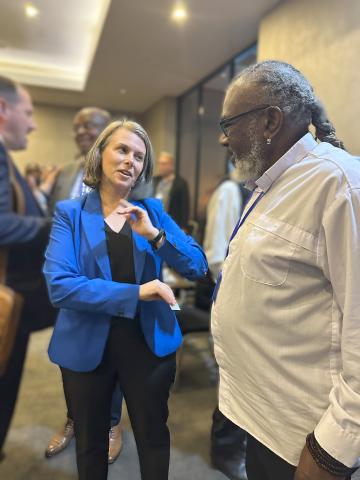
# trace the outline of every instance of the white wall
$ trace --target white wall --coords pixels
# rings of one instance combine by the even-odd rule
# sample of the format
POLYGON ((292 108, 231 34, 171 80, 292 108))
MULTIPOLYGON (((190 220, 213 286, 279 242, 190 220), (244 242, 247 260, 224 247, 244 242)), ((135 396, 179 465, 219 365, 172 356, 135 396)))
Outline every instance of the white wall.
POLYGON ((160 100, 140 117, 139 121, 147 131, 150 137, 154 150, 156 160, 162 151, 166 151, 174 155, 176 147, 176 99, 173 97, 165 97, 160 100))
POLYGON ((28 147, 25 151, 17 152, 13 152, 13 158, 22 172, 27 163, 38 163, 42 165, 60 165, 68 162, 74 159, 76 152, 76 147, 73 138, 72 122, 74 116, 78 109, 54 107, 52 106, 34 105, 34 118, 38 128, 28 136, 28 147))
POLYGON ((305 74, 312 84, 317 94, 324 104, 330 119, 334 124, 339 138, 343 140, 347 149, 353 154, 360 155, 360 140, 359 129, 360 105, 360 0, 290 0, 276 9, 263 19, 260 26, 258 52, 259 61, 270 59, 282 60, 292 64, 305 74))
MULTIPOLYGON (((29 135, 28 147, 25 151, 13 152, 13 158, 22 172, 26 164, 35 162, 44 165, 60 165, 71 161, 75 158, 77 150, 74 142, 72 125, 74 116, 79 109, 44 105, 34 105, 34 118, 38 128, 29 135)), ((158 102, 141 116, 126 115, 140 122, 149 133, 155 152, 155 159, 164 150, 175 155, 176 141, 176 98, 165 97, 158 102)), ((113 112, 113 119, 121 117, 121 113, 113 112)))

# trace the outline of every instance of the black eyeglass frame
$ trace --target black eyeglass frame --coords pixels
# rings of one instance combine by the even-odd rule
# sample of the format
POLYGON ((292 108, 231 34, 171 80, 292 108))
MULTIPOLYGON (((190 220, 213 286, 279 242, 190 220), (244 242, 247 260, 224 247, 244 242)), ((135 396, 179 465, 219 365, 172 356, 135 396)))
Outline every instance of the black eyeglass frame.
POLYGON ((219 124, 221 130, 225 137, 228 137, 228 134, 227 129, 237 123, 238 120, 242 117, 250 113, 251 113, 263 110, 264 110, 272 105, 263 105, 242 113, 229 117, 225 117, 221 119, 219 124))

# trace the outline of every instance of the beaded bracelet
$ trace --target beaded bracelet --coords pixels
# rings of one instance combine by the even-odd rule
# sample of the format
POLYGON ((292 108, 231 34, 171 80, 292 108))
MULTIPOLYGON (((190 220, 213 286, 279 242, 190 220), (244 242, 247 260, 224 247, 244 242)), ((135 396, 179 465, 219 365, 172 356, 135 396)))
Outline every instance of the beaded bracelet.
POLYGON ((309 451, 315 461, 319 467, 325 470, 329 473, 335 476, 344 477, 349 477, 350 479, 351 474, 355 472, 358 468, 351 468, 346 466, 334 458, 323 449, 317 441, 315 437, 314 432, 311 433, 306 436, 306 444, 309 451))

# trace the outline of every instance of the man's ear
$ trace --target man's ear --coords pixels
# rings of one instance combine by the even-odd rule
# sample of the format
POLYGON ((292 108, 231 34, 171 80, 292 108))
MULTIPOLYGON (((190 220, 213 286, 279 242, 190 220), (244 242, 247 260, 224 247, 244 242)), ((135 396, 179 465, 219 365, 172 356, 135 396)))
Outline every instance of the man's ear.
POLYGON ((264 138, 265 140, 269 139, 273 139, 281 129, 283 125, 284 119, 284 115, 281 109, 277 106, 271 106, 266 109, 265 113, 266 113, 265 117, 264 126, 264 138))

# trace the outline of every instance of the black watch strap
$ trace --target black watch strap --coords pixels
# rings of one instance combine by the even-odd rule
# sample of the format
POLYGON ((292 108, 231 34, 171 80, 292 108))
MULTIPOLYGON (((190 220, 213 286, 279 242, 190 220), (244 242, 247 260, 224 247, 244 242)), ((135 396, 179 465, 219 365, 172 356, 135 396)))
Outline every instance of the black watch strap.
POLYGON ((156 248, 157 243, 158 243, 165 234, 165 233, 164 229, 160 229, 159 232, 154 239, 150 240, 149 241, 150 245, 154 248, 156 248))

